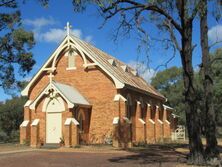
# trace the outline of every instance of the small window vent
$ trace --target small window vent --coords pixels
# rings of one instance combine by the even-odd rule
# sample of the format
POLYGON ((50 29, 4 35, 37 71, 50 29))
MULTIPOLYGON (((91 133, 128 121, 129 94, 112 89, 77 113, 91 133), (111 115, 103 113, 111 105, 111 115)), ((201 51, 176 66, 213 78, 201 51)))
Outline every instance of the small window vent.
POLYGON ((121 68, 124 70, 122 71, 128 72, 128 67, 126 65, 122 65, 121 68))
POLYGON ((108 61, 112 66, 116 66, 116 63, 114 59, 109 59, 108 61))
POLYGON ((138 74, 137 70, 132 70, 131 72, 134 76, 138 76, 138 74))

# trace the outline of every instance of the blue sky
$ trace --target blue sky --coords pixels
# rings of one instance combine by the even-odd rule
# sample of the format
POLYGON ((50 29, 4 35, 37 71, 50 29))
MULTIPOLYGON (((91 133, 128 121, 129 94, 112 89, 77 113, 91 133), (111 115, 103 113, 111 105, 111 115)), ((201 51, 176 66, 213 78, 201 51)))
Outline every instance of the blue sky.
MULTIPOLYGON (((65 32, 64 27, 68 20, 72 26, 72 30, 75 35, 85 40, 90 42, 98 48, 110 54, 124 62, 133 66, 137 63, 137 59, 139 55, 139 62, 146 61, 147 53, 137 51, 138 41, 135 35, 132 34, 130 37, 121 38, 116 43, 112 39, 112 34, 118 18, 115 18, 109 22, 101 29, 99 29, 104 20, 99 15, 95 7, 89 7, 84 13, 74 13, 72 4, 70 0, 63 1, 55 0, 48 4, 50 5, 46 8, 42 7, 35 1, 29 1, 24 5, 20 6, 22 13, 23 27, 35 33, 36 40, 36 44, 32 51, 33 51, 34 57, 37 62, 30 74, 25 79, 30 79, 38 70, 56 48, 61 40, 65 32)), ((156 67, 167 61, 172 54, 171 50, 166 51, 160 43, 152 43, 151 47, 148 53, 150 58, 149 69, 144 65, 142 65, 143 73, 145 79, 150 80, 150 76, 152 76, 156 67)), ((222 39, 222 35, 217 35, 222 33, 222 26, 211 19, 209 20, 210 30, 209 34, 212 41, 213 41, 222 39)), ((195 48, 193 63, 196 69, 200 61, 200 48, 199 45, 195 48)), ((180 58, 179 58, 178 53, 175 58, 168 64, 168 67, 173 66, 181 66, 180 58)), ((199 39, 199 33, 198 22, 194 26, 194 43, 198 43, 199 39)), ((148 24, 149 33, 153 36, 159 36, 159 34, 151 24, 148 24)), ((0 101, 1 101, 11 97, 5 94, 3 90, 0 90, 0 101)))

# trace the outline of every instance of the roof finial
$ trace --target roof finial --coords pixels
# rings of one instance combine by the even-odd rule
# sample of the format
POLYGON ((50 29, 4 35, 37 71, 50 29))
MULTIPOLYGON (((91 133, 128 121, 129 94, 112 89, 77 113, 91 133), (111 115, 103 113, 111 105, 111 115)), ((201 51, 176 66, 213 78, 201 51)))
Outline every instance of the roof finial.
POLYGON ((68 21, 65 28, 67 31, 67 36, 71 35, 70 34, 70 30, 72 27, 69 23, 68 21))

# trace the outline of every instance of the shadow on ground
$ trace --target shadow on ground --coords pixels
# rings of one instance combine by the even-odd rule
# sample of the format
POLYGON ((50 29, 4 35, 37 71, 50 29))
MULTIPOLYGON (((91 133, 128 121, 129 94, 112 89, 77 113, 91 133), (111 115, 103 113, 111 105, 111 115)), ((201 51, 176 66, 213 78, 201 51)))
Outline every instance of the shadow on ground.
POLYGON ((188 146, 187 144, 171 144, 163 145, 160 144, 156 145, 148 145, 144 147, 137 147, 130 149, 127 150, 128 152, 133 153, 128 155, 116 157, 109 159, 110 162, 117 163, 122 163, 132 161, 132 163, 144 164, 148 164, 159 163, 159 164, 166 163, 171 163, 182 164, 186 163, 186 161, 187 153, 184 153, 176 151, 177 148, 182 149, 180 148, 187 150, 188 146))

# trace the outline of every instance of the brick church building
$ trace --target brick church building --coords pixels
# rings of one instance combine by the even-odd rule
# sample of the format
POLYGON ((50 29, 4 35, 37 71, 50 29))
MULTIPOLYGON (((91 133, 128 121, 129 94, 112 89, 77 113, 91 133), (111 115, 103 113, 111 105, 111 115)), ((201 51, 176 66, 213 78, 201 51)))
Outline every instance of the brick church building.
POLYGON ((67 23, 67 35, 57 48, 41 68, 31 80, 21 94, 28 97, 28 100, 24 106, 24 120, 20 126, 20 143, 30 142, 30 146, 37 147, 49 143, 63 143, 67 147, 84 144, 111 143, 117 147, 129 147, 134 144, 145 143, 153 143, 170 139, 172 129, 176 126, 171 116, 172 109, 164 104, 166 98, 162 95, 137 74, 137 71, 131 68, 124 63, 111 56, 88 43, 74 36, 69 33, 69 26, 67 23))

